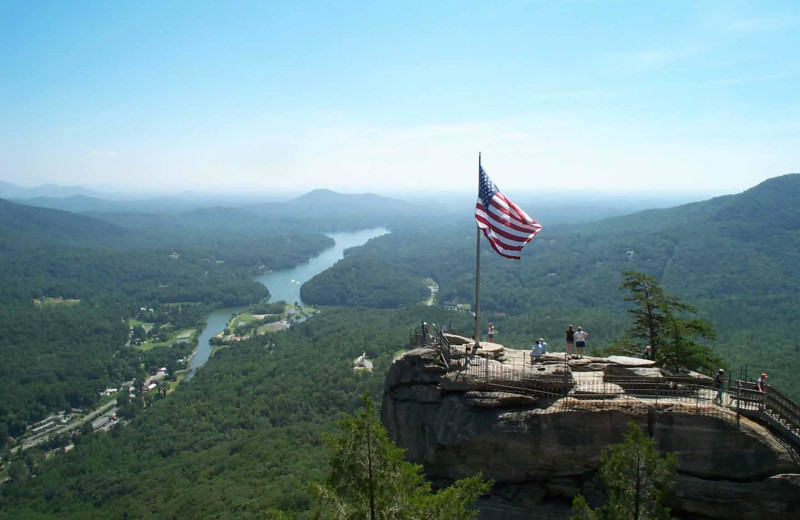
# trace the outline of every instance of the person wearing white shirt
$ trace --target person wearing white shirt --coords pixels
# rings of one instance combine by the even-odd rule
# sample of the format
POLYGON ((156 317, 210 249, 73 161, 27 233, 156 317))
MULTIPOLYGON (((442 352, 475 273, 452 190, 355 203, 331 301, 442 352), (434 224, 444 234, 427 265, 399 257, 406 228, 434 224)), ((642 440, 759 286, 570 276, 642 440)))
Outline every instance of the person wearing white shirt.
POLYGON ((577 350, 577 354, 579 358, 583 358, 583 353, 586 343, 586 338, 588 335, 579 325, 577 330, 574 334, 575 344, 577 350))

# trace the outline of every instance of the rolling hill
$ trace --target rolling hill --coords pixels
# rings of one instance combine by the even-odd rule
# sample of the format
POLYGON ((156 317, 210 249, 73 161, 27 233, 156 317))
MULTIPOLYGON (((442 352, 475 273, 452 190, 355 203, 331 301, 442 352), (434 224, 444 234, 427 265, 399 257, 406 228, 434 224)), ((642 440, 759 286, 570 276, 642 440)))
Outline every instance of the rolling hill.
POLYGON ((421 213, 424 208, 399 200, 369 193, 363 194, 345 194, 325 189, 317 189, 286 202, 280 203, 261 204, 245 206, 245 208, 264 216, 287 216, 298 219, 350 218, 357 217, 373 220, 378 219, 385 219, 401 215, 412 215, 421 213))
POLYGON ((106 244, 116 242, 126 235, 126 230, 104 221, 60 210, 41 208, 18 204, 0 199, 0 236, 5 246, 22 245, 87 245, 106 244))

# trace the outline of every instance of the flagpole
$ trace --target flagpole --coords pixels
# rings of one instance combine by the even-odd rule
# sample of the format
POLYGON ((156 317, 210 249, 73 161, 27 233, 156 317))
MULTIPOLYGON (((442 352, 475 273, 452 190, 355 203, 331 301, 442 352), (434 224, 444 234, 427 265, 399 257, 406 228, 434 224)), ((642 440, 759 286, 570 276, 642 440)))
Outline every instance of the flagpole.
MULTIPOLYGON (((480 233, 481 235, 480 227, 476 225, 476 275, 475 318, 475 348, 473 349, 473 353, 479 348, 481 336, 480 325, 480 233)), ((479 194, 480 192, 480 182, 481 160, 481 154, 479 151, 479 167, 478 174, 479 180, 479 194)))

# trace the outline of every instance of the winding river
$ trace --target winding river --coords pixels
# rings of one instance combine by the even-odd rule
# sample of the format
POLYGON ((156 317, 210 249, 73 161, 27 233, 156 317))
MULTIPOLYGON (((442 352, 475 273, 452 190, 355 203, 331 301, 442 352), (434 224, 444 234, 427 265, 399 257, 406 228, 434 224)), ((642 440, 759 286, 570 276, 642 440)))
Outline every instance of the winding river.
MULTIPOLYGON (((351 247, 362 245, 372 238, 388 233, 385 228, 374 228, 352 232, 332 233, 327 235, 335 241, 335 245, 312 258, 307 262, 290 269, 268 273, 253 278, 267 287, 270 292, 270 301, 282 300, 292 303, 297 302, 303 303, 300 297, 300 289, 303 283, 309 280, 317 274, 327 269, 344 257, 344 250, 351 247)), ((209 314, 205 328, 201 331, 197 348, 190 362, 190 371, 185 380, 191 379, 199 368, 203 366, 209 358, 213 347, 209 343, 209 339, 215 334, 223 330, 233 314, 239 314, 245 307, 219 309, 209 314)))

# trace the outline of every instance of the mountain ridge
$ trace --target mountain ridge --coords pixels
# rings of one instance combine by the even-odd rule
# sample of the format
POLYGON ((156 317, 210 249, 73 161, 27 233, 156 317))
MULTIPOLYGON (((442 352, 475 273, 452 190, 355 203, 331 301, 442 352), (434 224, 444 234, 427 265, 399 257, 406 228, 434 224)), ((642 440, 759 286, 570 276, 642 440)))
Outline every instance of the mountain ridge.
POLYGON ((44 245, 74 245, 103 244, 116 241, 128 233, 124 229, 102 220, 61 210, 29 206, 0 199, 0 234, 8 243, 44 245))

